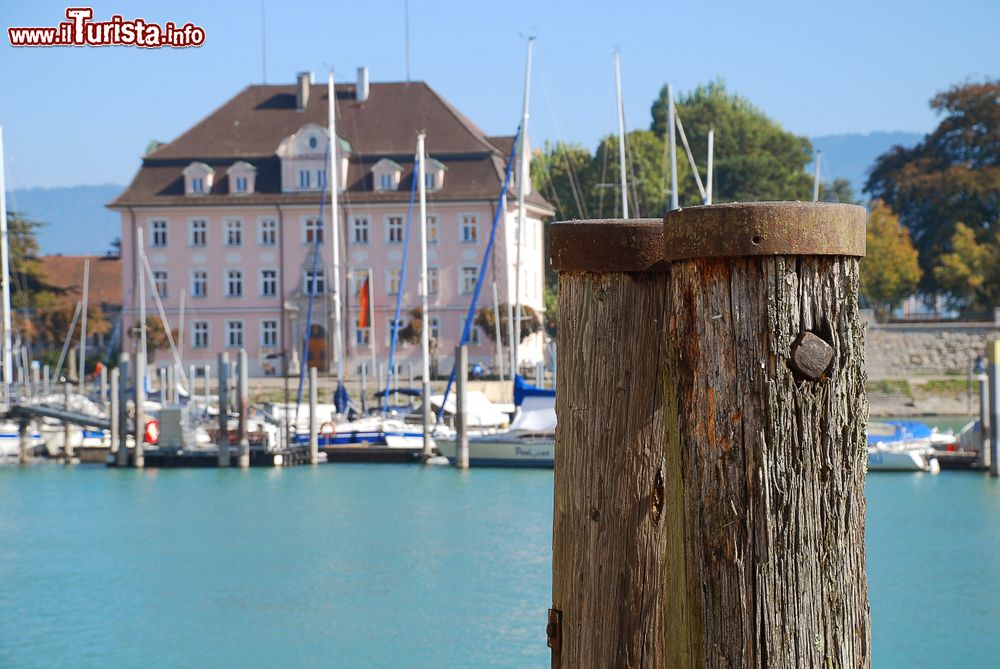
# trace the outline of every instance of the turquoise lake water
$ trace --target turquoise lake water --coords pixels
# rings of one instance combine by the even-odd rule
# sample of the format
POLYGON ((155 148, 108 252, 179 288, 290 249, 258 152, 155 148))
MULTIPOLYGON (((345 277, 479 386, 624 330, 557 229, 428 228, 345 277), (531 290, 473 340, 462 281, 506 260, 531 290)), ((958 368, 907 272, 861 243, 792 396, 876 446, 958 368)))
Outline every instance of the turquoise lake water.
MULTIPOLYGON (((399 465, 329 465, 278 470, 111 470, 96 466, 35 465, 27 468, 0 467, 0 668, 61 667, 114 669, 128 667, 546 667, 549 659, 544 630, 550 598, 552 475, 551 471, 456 470, 399 465)), ((876 473, 868 481, 868 559, 875 667, 994 667, 1000 640, 1000 483, 978 473, 946 472, 938 476, 876 473)))

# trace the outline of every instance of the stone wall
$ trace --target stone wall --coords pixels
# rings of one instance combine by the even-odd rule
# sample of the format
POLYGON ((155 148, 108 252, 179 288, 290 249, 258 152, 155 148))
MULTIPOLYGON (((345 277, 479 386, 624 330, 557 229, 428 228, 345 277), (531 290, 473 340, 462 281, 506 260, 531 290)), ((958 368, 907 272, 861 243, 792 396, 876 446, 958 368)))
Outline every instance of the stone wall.
POLYGON ((980 353, 984 353, 988 340, 1000 338, 1000 324, 989 322, 916 323, 878 324, 870 312, 862 310, 862 318, 868 321, 866 340, 866 366, 869 379, 874 380, 920 375, 967 374, 970 364, 980 353))

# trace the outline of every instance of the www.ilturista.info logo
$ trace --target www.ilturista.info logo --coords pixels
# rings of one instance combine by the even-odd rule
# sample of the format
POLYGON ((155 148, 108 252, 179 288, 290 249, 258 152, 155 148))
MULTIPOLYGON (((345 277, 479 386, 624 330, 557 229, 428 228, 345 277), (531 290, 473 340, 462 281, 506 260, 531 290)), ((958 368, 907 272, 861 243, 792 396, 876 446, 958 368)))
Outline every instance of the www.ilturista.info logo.
POLYGON ((114 15, 107 21, 92 21, 94 13, 91 7, 74 7, 65 9, 66 20, 53 27, 8 27, 9 42, 13 47, 64 46, 134 46, 148 48, 170 47, 174 48, 199 47, 205 42, 205 29, 189 22, 179 27, 172 21, 161 25, 138 18, 127 20, 120 15, 114 15))

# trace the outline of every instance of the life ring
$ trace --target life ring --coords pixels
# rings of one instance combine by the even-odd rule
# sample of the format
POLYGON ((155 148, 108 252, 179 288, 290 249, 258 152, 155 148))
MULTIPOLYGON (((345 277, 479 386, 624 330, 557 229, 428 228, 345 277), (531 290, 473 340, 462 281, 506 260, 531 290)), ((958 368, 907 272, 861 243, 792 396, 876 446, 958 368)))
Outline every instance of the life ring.
POLYGON ((334 423, 330 421, 326 421, 320 426, 319 430, 319 434, 324 436, 328 436, 335 435, 337 431, 334 423))

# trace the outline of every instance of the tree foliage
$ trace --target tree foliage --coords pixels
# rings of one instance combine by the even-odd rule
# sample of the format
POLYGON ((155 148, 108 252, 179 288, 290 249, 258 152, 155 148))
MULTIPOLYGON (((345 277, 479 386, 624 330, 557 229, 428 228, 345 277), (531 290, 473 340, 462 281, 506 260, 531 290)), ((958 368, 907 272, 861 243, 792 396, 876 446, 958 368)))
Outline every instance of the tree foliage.
POLYGON ((900 224, 899 220, 883 202, 874 201, 868 219, 866 237, 867 253, 861 264, 861 293, 872 303, 879 315, 884 316, 916 289, 921 277, 917 251, 913 246, 908 231, 900 224))
MULTIPOLYGON (((541 319, 538 313, 528 305, 522 305, 520 341, 524 341, 529 335, 538 332, 542 329, 541 319)), ((496 321, 493 306, 486 306, 477 311, 475 323, 491 341, 496 342, 496 321)), ((508 345, 508 303, 499 304, 501 341, 503 345, 508 345)))
MULTIPOLYGON (((805 168, 812 158, 812 145, 808 139, 787 131, 744 97, 729 93, 722 81, 717 80, 676 97, 675 105, 704 181, 708 131, 714 128, 714 202, 788 200, 806 200, 811 193, 811 179, 805 168)), ((662 138, 667 130, 667 89, 665 85, 652 106, 652 130, 662 138)), ((680 206, 700 205, 701 199, 692 177, 684 179, 678 169, 680 206)), ((687 165, 679 137, 677 141, 678 162, 687 165)))
POLYGON ((980 288, 973 289, 975 270, 971 243, 993 245, 995 241, 995 228, 1000 216, 1000 80, 988 80, 981 83, 965 83, 941 92, 931 100, 930 107, 944 117, 936 128, 913 148, 895 147, 878 158, 870 173, 864 189, 874 197, 884 200, 911 232, 924 269, 923 289, 928 292, 959 290, 958 301, 980 301, 984 298, 980 288), (964 271, 955 265, 935 271, 938 259, 946 256, 951 264, 961 261, 971 273, 966 280, 961 278, 964 271))
POLYGON ((993 228, 980 242, 975 230, 960 222, 954 225, 954 231, 948 245, 948 251, 942 254, 933 270, 935 283, 940 289, 948 294, 951 306, 970 314, 977 313, 981 314, 1000 304, 1000 226, 993 228))

